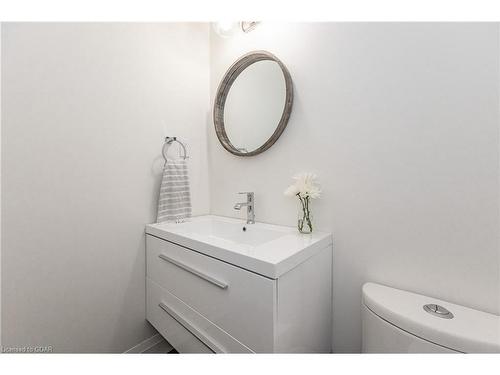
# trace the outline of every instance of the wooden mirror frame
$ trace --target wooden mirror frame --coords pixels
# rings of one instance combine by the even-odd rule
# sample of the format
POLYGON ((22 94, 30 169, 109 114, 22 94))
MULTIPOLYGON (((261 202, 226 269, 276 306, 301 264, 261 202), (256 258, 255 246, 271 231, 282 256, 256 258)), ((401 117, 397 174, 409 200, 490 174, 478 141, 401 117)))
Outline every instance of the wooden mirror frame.
POLYGON ((293 101, 293 86, 292 79, 288 70, 284 64, 274 55, 266 51, 253 51, 242 56, 234 63, 230 67, 226 73, 218 88, 214 105, 213 116, 216 134, 219 140, 225 149, 234 155, 247 157, 257 155, 265 151, 273 145, 281 135, 286 127, 291 113, 293 101), (285 79, 286 93, 285 104, 281 118, 274 132, 266 142, 255 150, 248 152, 239 151, 230 141, 225 130, 224 117, 224 109, 227 96, 233 83, 240 74, 249 66, 259 61, 268 60, 276 62, 280 67, 283 73, 285 79))

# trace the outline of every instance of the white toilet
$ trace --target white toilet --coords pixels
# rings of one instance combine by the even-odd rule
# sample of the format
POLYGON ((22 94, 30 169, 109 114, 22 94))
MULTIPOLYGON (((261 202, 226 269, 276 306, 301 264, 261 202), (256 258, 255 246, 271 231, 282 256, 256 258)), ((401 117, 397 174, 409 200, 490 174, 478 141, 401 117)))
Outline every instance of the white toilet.
POLYGON ((496 315, 487 313, 417 294, 367 282, 363 287, 363 307, 362 353, 500 353, 500 317, 496 315))

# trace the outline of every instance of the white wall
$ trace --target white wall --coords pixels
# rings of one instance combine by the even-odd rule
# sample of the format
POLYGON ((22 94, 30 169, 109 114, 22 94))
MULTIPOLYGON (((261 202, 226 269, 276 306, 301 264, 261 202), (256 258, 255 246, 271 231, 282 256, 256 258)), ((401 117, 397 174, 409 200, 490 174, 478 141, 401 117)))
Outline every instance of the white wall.
POLYGON ((303 170, 317 172, 323 185, 323 197, 313 205, 318 229, 334 232, 334 350, 340 352, 360 351, 360 287, 366 281, 373 281, 429 295, 493 313, 500 313, 499 214, 499 128, 499 28, 497 24, 396 24, 277 24, 263 23, 253 32, 223 39, 211 32, 211 85, 212 101, 218 84, 229 65, 241 55, 255 49, 265 49, 276 55, 287 65, 294 81, 295 101, 289 125, 277 143, 265 153, 252 158, 237 158, 222 149, 209 122, 210 199, 212 213, 227 216, 244 215, 232 210, 238 191, 256 191, 256 220, 289 225, 295 225, 297 204, 282 194, 292 175, 303 170))
POLYGON ((21 24, 3 23, 2 30, 2 317, 4 346, 53 346, 55 352, 122 352, 151 335, 153 330, 145 320, 145 280, 144 225, 155 220, 157 194, 162 163, 160 152, 164 135, 181 136, 190 144, 193 214, 208 213, 206 134, 203 129, 209 111, 208 24, 21 24))
MULTIPOLYGON (((1 44, 2 39, 2 24, 0 21, 0 187, 1 185, 1 142, 1 101, 2 103, 1 96, 2 98, 1 91, 2 93, 1 86, 1 80, 2 52, 1 54, 2 48, 1 49, 2 43, 1 44)), ((2 346, 2 307, 1 303, 2 297, 2 286, 1 279, 2 281, 1 268, 1 257, 2 259, 1 252, 1 241, 2 237, 1 228, 1 213, 0 216, 0 349, 2 346)), ((2 212, 1 207, 1 188, 0 191, 0 213, 2 212)))

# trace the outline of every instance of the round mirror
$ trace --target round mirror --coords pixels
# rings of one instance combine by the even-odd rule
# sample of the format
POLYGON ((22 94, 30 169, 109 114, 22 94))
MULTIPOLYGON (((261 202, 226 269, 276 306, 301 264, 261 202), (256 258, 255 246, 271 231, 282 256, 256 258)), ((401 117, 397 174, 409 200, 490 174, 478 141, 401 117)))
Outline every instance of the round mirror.
POLYGON ((293 99, 292 81, 289 72, 280 60, 270 53, 263 51, 256 51, 243 56, 230 67, 219 86, 214 106, 214 120, 217 137, 225 149, 235 155, 242 156, 251 156, 256 155, 266 150, 274 144, 286 127, 291 111, 293 99))

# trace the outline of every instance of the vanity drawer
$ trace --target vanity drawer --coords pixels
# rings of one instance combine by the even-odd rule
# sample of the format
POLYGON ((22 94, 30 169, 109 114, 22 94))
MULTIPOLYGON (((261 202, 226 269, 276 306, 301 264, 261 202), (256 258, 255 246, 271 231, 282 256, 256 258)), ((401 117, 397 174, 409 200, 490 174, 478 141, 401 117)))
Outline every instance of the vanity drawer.
POLYGON ((172 243, 147 235, 147 276, 240 342, 255 352, 272 352, 274 341, 274 326, 276 299, 276 285, 275 281, 172 243))
POLYGON ((147 277, 147 319, 172 345, 179 353, 250 353, 253 352, 223 331, 173 295, 147 277))
POLYGON ((213 353, 213 351, 190 332, 171 316, 162 309, 160 304, 164 303, 168 299, 162 296, 160 287, 156 286, 149 280, 147 280, 147 298, 146 313, 147 319, 158 331, 179 353, 213 353))

